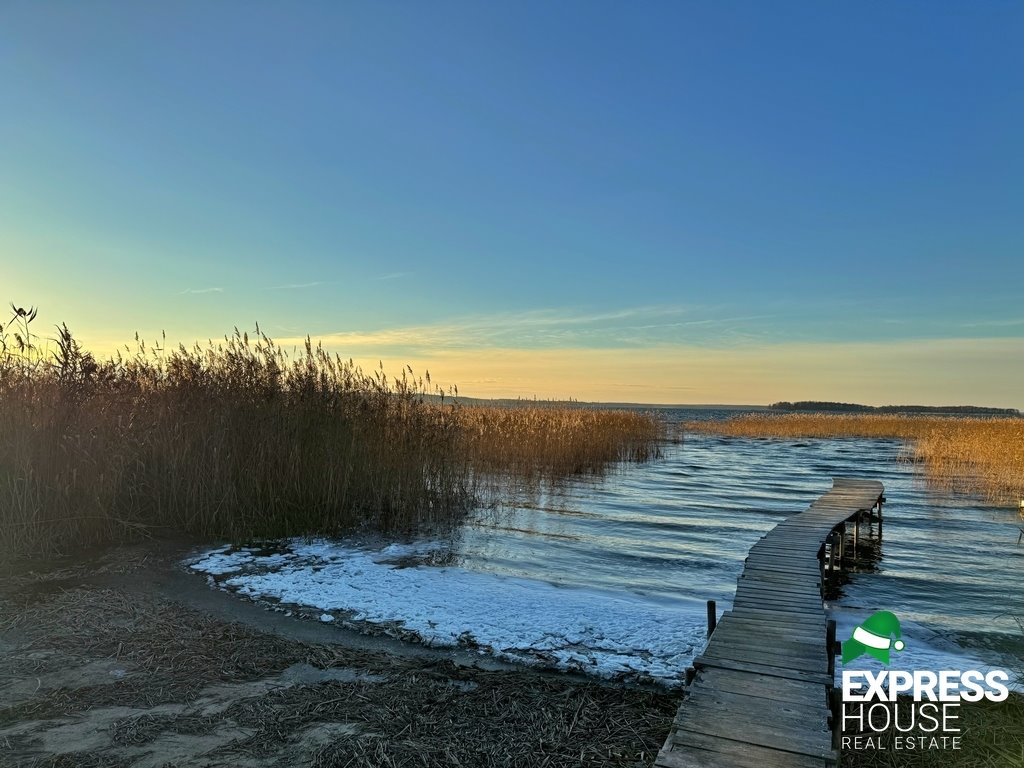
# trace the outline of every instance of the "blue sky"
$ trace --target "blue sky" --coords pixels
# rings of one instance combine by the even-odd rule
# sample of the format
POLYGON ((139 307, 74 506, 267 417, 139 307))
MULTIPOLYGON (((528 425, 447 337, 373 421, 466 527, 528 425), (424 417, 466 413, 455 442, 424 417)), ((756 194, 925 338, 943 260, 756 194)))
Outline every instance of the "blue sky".
POLYGON ((1024 7, 1012 2, 800 3, 262 3, 5 2, 0 8, 0 243, 4 300, 41 305, 40 322, 67 322, 90 347, 105 351, 139 334, 189 340, 259 325, 286 343, 311 333, 344 355, 394 368, 406 361, 469 394, 671 402, 758 402, 802 398, 1024 406, 1024 257, 1024 7))

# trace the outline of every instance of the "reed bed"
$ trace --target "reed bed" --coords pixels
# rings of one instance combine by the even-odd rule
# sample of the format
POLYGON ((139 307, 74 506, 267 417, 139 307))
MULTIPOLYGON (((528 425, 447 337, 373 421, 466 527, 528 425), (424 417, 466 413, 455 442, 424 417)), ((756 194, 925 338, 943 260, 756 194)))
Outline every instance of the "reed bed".
POLYGON ((63 331, 56 360, 10 359, 0 369, 0 519, 4 549, 20 552, 45 552, 126 539, 163 530, 236 540, 333 531, 362 526, 391 531, 458 517, 470 493, 458 455, 459 432, 449 413, 421 402, 419 385, 407 376, 391 382, 380 371, 370 375, 310 344, 290 360, 269 339, 236 333, 218 344, 164 353, 139 347, 134 354, 99 363, 80 349, 68 333, 63 331))
POLYGON ((459 419, 468 452, 476 469, 484 474, 525 478, 555 479, 576 474, 598 474, 615 462, 643 462, 661 456, 660 444, 668 435, 665 423, 650 413, 631 410, 601 410, 588 408, 525 404, 508 407, 494 406, 468 406, 460 409, 459 419))
POLYGON ((930 478, 938 484, 957 489, 981 492, 995 502, 1017 505, 1024 497, 1024 419, 1012 418, 1008 419, 947 419, 945 424, 932 430, 918 438, 914 445, 914 456, 923 462, 930 478))
POLYGON ((826 438, 860 437, 901 439, 907 441, 907 458, 922 464, 929 481, 939 486, 980 494, 996 503, 1017 505, 1024 496, 1024 418, 973 418, 878 414, 855 415, 843 414, 802 413, 798 414, 755 414, 739 416, 723 422, 696 422, 685 425, 688 430, 747 437, 826 438))
POLYGON ((608 461, 643 460, 656 454, 660 425, 652 416, 571 408, 465 408, 449 400, 428 397, 429 379, 415 377, 410 368, 393 378, 380 369, 369 373, 309 342, 289 356, 264 335, 235 332, 220 342, 168 350, 140 342, 103 362, 84 350, 63 325, 46 354, 29 331, 36 312, 15 309, 14 321, 0 330, 0 559, 15 554, 45 554, 169 531, 235 541, 369 529, 376 532, 400 532, 456 524, 475 502, 480 477, 517 474, 554 479, 578 472, 600 471, 608 461))

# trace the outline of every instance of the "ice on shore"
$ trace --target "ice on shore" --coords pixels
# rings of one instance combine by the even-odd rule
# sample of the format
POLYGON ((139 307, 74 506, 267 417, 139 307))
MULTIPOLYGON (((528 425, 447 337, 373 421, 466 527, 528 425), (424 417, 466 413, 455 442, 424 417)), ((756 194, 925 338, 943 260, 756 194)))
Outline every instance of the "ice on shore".
POLYGON ((279 551, 263 554, 253 549, 216 549, 189 563, 191 569, 216 576, 221 587, 255 599, 267 599, 306 606, 320 612, 343 612, 354 622, 400 628, 400 633, 430 646, 475 648, 503 659, 589 673, 604 677, 655 681, 672 686, 679 685, 695 653, 703 644, 705 618, 703 607, 655 602, 625 590, 613 593, 560 586, 542 581, 473 571, 455 566, 424 565, 425 556, 442 545, 435 543, 397 544, 377 549, 357 548, 323 540, 287 542, 279 551))

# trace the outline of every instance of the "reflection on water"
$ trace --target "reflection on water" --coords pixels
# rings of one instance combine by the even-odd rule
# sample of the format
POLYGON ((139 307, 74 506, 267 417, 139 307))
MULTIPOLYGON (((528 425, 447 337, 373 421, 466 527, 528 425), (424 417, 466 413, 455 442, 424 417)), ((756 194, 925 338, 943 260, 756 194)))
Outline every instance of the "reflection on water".
MULTIPOLYGON (((897 440, 748 439, 688 434, 682 445, 666 445, 664 459, 647 464, 626 466, 600 479, 579 479, 563 486, 526 493, 514 504, 483 511, 457 535, 453 557, 464 568, 605 590, 692 609, 710 598, 727 607, 750 546, 785 516, 801 511, 830 488, 833 475, 881 480, 886 490, 884 544, 878 539, 878 525, 862 525, 854 564, 833 608, 840 613, 886 609, 948 643, 950 648, 995 649, 1024 656, 1015 616, 1024 616, 1024 546, 1017 546, 1017 511, 993 507, 973 497, 927 488, 914 465, 900 460, 904 446, 897 440)), ((674 419, 721 417, 720 411, 668 411, 674 419)))

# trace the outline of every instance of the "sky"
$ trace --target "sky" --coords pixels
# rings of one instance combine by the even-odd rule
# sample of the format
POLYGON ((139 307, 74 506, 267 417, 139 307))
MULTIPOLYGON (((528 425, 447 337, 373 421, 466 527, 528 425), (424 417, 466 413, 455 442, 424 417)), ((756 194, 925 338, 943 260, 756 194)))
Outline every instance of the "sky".
POLYGON ((104 355, 135 337, 189 342, 260 327, 286 348, 310 335, 346 358, 398 373, 406 364, 465 395, 666 403, 761 403, 799 399, 1024 407, 1024 7, 1014 2, 543 2, 88 2, 2 0, 0 15, 0 302, 39 306, 38 331, 64 321, 88 348, 104 355))

